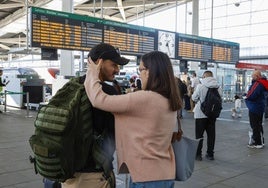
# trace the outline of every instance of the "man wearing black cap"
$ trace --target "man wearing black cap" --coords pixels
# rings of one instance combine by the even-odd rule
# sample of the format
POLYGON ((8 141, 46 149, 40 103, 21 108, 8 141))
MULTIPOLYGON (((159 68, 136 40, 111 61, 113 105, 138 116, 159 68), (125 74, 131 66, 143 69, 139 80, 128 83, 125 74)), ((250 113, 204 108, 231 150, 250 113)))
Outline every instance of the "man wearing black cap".
MULTIPOLYGON (((101 61, 103 62, 100 71, 99 77, 101 81, 103 91, 110 95, 114 95, 121 94, 115 85, 115 75, 118 74, 120 68, 119 65, 123 65, 128 64, 129 60, 125 58, 120 56, 119 50, 110 45, 111 44, 101 43, 92 48, 88 55, 97 65, 101 61)), ((102 168, 96 166, 93 158, 89 158, 86 166, 79 172, 75 174, 75 178, 70 179, 63 183, 61 187, 66 188, 115 188, 115 178, 113 172, 111 173, 110 177, 106 177, 102 168)), ((93 124, 95 135, 99 136, 103 136, 102 150, 106 152, 106 155, 109 156, 111 170, 113 168, 112 162, 115 149, 114 116, 109 112, 104 111, 94 108, 93 109, 93 124)))

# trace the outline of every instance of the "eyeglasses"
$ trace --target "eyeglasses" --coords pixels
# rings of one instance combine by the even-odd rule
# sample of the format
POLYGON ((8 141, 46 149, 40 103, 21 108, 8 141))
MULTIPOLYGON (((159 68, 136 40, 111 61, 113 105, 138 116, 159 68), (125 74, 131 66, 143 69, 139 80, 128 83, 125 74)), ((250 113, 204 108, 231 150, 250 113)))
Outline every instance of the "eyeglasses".
POLYGON ((147 68, 143 67, 145 68, 141 68, 139 67, 137 71, 138 75, 140 75, 143 70, 147 70, 147 68))

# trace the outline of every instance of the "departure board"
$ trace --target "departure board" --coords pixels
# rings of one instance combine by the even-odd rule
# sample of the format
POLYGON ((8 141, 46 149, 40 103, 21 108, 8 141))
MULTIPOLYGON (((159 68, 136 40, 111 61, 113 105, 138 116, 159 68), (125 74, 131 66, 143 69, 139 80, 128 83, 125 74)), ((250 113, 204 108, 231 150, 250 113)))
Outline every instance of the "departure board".
POLYGON ((127 24, 109 21, 104 21, 104 42, 119 47, 120 51, 122 51, 126 52, 130 55, 134 54, 138 54, 143 55, 143 54, 154 50, 155 48, 155 40, 156 33, 155 29, 147 28, 145 27, 135 26, 127 24))
POLYGON ((114 46, 120 48, 120 52, 125 52, 126 54, 141 55, 155 49, 156 41, 156 33, 155 29, 138 26, 100 19, 92 17, 51 10, 34 7, 31 7, 31 47, 50 48, 84 51, 89 51, 94 46, 102 42, 109 43, 114 46))
POLYGON ((240 44, 227 41, 213 39, 213 50, 212 60, 213 62, 224 63, 235 63, 239 61, 239 45, 240 44))
POLYGON ((35 7, 31 7, 31 46, 35 47, 51 49, 62 49, 82 51, 88 51, 97 44, 104 42, 119 48, 123 55, 137 55, 139 56, 154 50, 159 50, 168 54, 170 58, 175 59, 190 61, 226 63, 235 63, 239 61, 239 44, 232 42, 208 38, 192 35, 178 33, 123 23, 87 16, 51 10, 35 7))
POLYGON ((212 40, 208 38, 201 37, 192 35, 180 34, 177 35, 178 39, 178 59, 188 60, 207 61, 211 61, 212 57, 212 40))
POLYGON ((31 26, 31 43, 32 47, 48 48, 65 49, 87 51, 95 45, 102 42, 102 24, 98 22, 98 19, 84 16, 80 16, 73 14, 32 7, 31 12, 32 23, 31 26))

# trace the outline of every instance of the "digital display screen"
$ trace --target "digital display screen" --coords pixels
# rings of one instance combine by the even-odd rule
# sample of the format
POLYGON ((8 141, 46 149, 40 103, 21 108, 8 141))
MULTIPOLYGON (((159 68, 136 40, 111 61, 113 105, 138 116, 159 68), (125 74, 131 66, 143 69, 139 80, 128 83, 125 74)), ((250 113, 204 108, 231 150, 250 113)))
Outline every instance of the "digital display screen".
POLYGON ((212 52, 213 50, 212 58, 212 62, 224 63, 226 62, 235 63, 239 61, 239 44, 221 40, 213 39, 213 47, 212 52))
POLYGON ((200 37, 191 35, 182 34, 178 34, 178 59, 198 60, 198 61, 202 60, 203 61, 211 61, 212 59, 212 43, 211 39, 207 38, 200 37))
POLYGON ((45 9, 35 7, 31 7, 31 47, 65 49, 83 51, 88 51, 97 44, 102 42, 109 43, 114 46, 119 48, 121 52, 124 52, 128 54, 139 55, 146 53, 155 49, 155 37, 156 33, 155 29, 131 25, 118 22, 109 21, 92 17, 45 9))
POLYGON ((88 51, 96 45, 103 42, 108 43, 120 49, 121 53, 127 55, 135 55, 139 56, 154 50, 159 50, 168 54, 170 58, 181 60, 205 62, 228 63, 235 63, 239 61, 239 44, 231 42, 185 34, 157 30, 152 28, 144 27, 86 16, 64 12, 51 10, 35 7, 31 7, 31 46, 35 47, 53 49, 62 49, 82 51, 88 51))

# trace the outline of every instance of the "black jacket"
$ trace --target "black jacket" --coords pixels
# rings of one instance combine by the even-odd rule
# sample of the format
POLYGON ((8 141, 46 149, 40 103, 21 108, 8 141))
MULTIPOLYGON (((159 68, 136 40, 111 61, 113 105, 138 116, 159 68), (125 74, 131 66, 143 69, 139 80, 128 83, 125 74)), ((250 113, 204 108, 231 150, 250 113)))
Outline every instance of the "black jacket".
MULTIPOLYGON (((108 112, 95 108, 93 108, 93 120, 94 134, 97 135, 101 135, 105 130, 105 138, 103 141, 103 148, 106 153, 111 157, 111 166, 112 168, 113 153, 114 155, 115 147, 115 134, 114 121, 114 117, 112 113, 108 112)), ((87 163, 87 165, 80 171, 83 172, 98 172, 103 171, 100 169, 95 169, 95 164, 92 158, 90 156, 87 163)), ((102 90, 106 93, 110 95, 116 95, 120 94, 117 89, 113 86, 103 82, 102 85, 102 90)))

